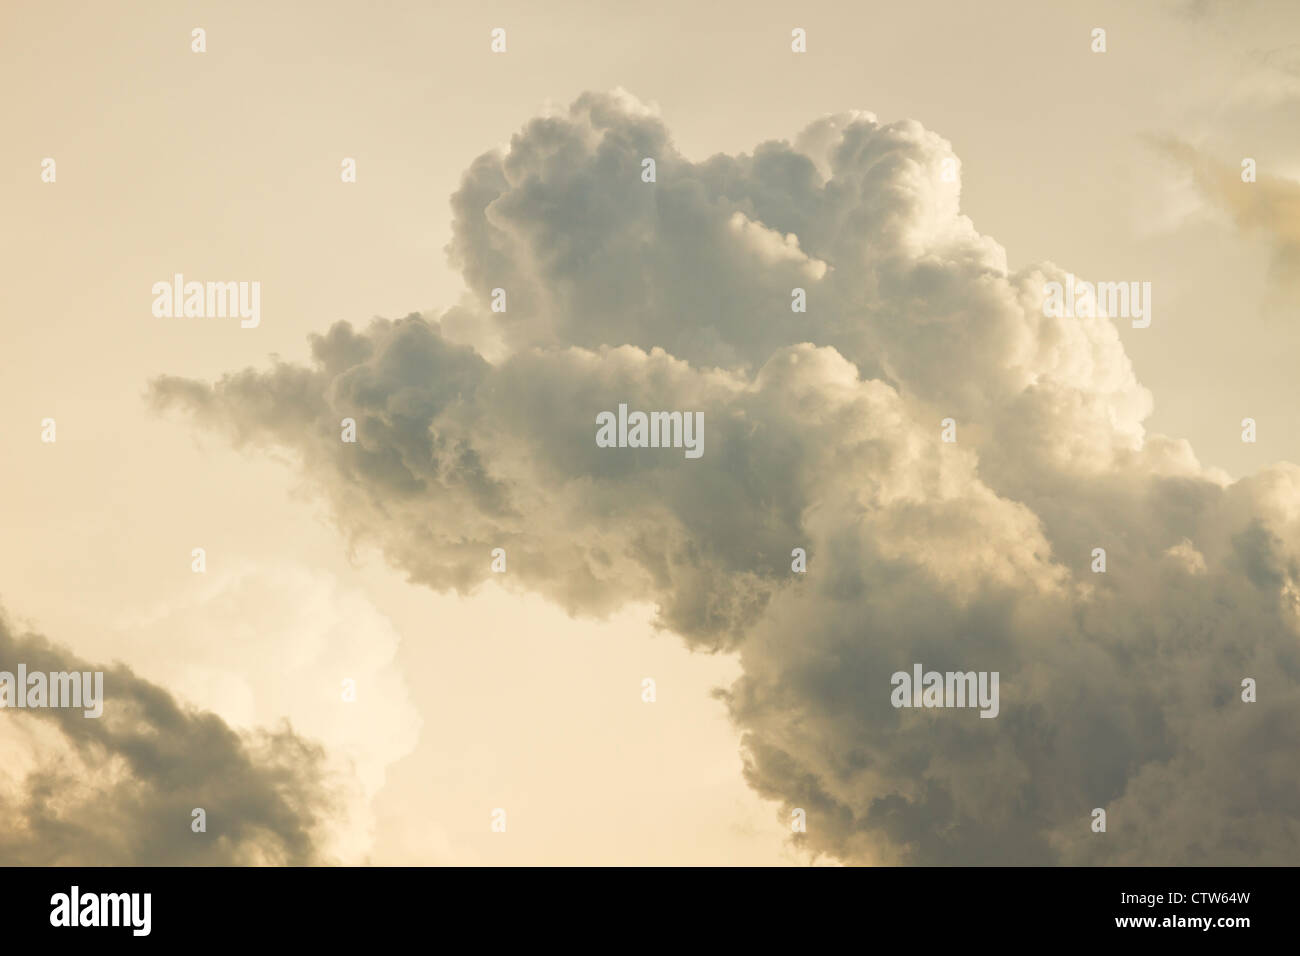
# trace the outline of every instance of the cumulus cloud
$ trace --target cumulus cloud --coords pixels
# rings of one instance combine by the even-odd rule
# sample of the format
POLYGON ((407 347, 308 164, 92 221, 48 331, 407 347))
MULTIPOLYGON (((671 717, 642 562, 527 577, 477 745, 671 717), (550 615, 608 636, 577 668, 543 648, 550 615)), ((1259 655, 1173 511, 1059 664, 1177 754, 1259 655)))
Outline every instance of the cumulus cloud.
POLYGON ((320 749, 285 726, 239 733, 213 713, 191 709, 162 688, 139 677, 121 664, 109 668, 86 662, 36 634, 19 634, 0 616, 0 668, 14 674, 20 662, 31 672, 103 671, 103 716, 88 719, 79 708, 0 709, 0 734, 7 760, 0 774, 0 811, 7 824, 0 832, 0 858, 15 865, 181 865, 310 864, 329 861, 319 852, 320 835, 329 829, 335 805, 332 783, 322 771, 320 749), (207 812, 207 832, 193 833, 191 813, 197 807, 207 812))
POLYGON ((370 802, 385 784, 388 768, 415 748, 422 722, 396 657, 400 638, 392 623, 360 592, 342 587, 332 575, 300 566, 244 563, 225 559, 225 570, 209 570, 193 589, 112 626, 113 644, 151 677, 195 705, 220 715, 235 730, 246 733, 290 718, 296 731, 321 747, 320 767, 334 784, 335 811, 318 847, 322 853, 348 864, 364 863, 369 857, 375 822, 370 802), (343 679, 354 681, 355 699, 345 703, 340 699, 343 679))
POLYGON ((819 118, 794 140, 692 163, 676 151, 663 121, 620 95, 583 94, 567 112, 530 121, 505 149, 475 159, 455 196, 451 257, 465 275, 468 298, 442 315, 337 325, 311 339, 312 363, 237 371, 212 384, 161 376, 151 396, 246 446, 291 449, 350 539, 372 542, 415 580, 435 588, 471 589, 488 575, 491 548, 508 550, 507 583, 544 593, 575 613, 606 614, 629 601, 655 600, 660 622, 698 649, 736 651, 744 673, 724 695, 743 739, 749 783, 783 807, 808 810, 807 849, 851 862, 988 863, 1292 863, 1296 856, 1300 568, 1300 469, 1282 464, 1235 483, 1199 462, 1187 442, 1146 432, 1153 397, 1136 379, 1112 320, 1044 316, 1044 284, 1066 278, 1052 263, 1010 273, 1003 249, 962 215, 950 144, 913 121, 883 124, 866 112, 819 118), (894 710, 889 676, 918 662, 928 669, 1001 672, 1001 715, 989 721, 968 710, 894 710), (657 449, 602 449, 594 444, 596 414, 625 402, 632 409, 702 410, 706 426, 703 458, 657 449), (1091 810, 1109 808, 1109 833, 1090 833, 1091 810), (1239 700, 1242 678, 1259 680, 1259 702, 1239 700), (357 419, 357 444, 340 442, 341 418, 357 419), (808 550, 807 574, 791 573, 792 548, 808 550), (657 158, 658 183, 640 181, 644 156, 657 158), (791 312, 791 288, 807 289, 808 312, 791 312), (491 289, 507 289, 508 311, 490 311, 491 289), (1107 574, 1091 571, 1095 547, 1107 549, 1107 574), (940 441, 942 419, 955 419, 957 442, 940 441))

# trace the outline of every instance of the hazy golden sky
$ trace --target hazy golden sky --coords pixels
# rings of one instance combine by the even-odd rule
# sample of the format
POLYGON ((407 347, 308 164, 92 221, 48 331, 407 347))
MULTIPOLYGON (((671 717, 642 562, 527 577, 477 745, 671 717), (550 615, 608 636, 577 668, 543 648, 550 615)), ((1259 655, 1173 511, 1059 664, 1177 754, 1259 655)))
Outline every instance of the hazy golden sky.
MULTIPOLYGON (((612 126, 640 136, 637 117, 650 112, 697 173, 714 154, 749 155, 765 140, 789 141, 826 115, 869 110, 883 126, 910 119, 947 142, 961 163, 960 210, 1016 271, 1042 264, 1089 279, 1150 280, 1156 291, 1151 329, 1116 328, 1134 376, 1155 398, 1145 431, 1188 440, 1201 465, 1235 479, 1300 456, 1297 192, 1300 180, 1300 11, 1293 3, 544 4, 138 3, 127 7, 8 0, 0 16, 0 449, 0 602, 17 630, 41 633, 85 662, 119 663, 243 732, 289 723, 320 746, 346 797, 322 821, 313 854, 354 863, 802 863, 768 765, 761 798, 742 776, 740 726, 763 741, 799 740, 753 713, 734 724, 712 689, 786 670, 653 627, 659 593, 629 583, 608 607, 553 583, 485 582, 469 593, 437 592, 414 552, 427 502, 393 504, 405 528, 351 540, 346 495, 373 496, 365 479, 346 492, 291 440, 234 447, 220 428, 256 430, 256 399, 240 394, 212 432, 148 399, 158 376, 208 383, 243 368, 311 364, 308 337, 337 323, 467 310, 443 329, 453 341, 482 345, 488 334, 465 274, 490 273, 496 252, 550 295, 568 278, 465 236, 466 272, 448 262, 453 198, 479 156, 509 144, 535 116, 562 117, 589 90, 628 112, 612 126), (259 280, 261 324, 155 318, 151 286, 179 272, 198 280, 259 280), (1244 200, 1237 174, 1243 156, 1257 160, 1260 180, 1244 200), (344 677, 359 681, 355 705, 337 701, 344 677), (507 53, 490 53, 491 28, 507 29, 507 53), (488 830, 494 807, 510 813, 505 835, 488 830), (807 29, 808 53, 791 54, 792 28, 807 29), (1258 420, 1259 441, 1242 443, 1240 420, 1258 420), (356 158, 357 183, 339 181, 343 158, 356 158), (641 703, 643 677, 657 680, 658 702, 641 703), (1106 28, 1107 52, 1090 52, 1092 28, 1106 28), (207 549, 207 574, 191 573, 194 547, 207 549), (40 442, 42 419, 57 420, 57 443, 40 442), (41 182, 43 158, 57 161, 57 182, 41 182), (206 30, 206 53, 191 52, 193 28, 206 30)), ((729 363, 685 334, 701 320, 684 305, 678 323, 600 341, 600 330, 634 324, 620 272, 603 288, 572 255, 580 318, 526 315, 520 328, 540 346, 659 345, 701 370, 729 363)), ((528 192, 531 155, 520 152, 510 215, 581 247, 582 217, 528 192)), ((1070 537, 1077 515, 1052 518, 1012 476, 1022 465, 1012 455, 971 468, 1041 517, 1051 547, 1070 537)), ((24 755, 0 780, 12 800, 49 741, 6 714, 0 724, 24 755)), ((929 410, 924 349, 889 339, 891 379, 908 382, 929 410)), ((855 861, 896 859, 843 833, 816 849, 855 861)), ((758 333, 734 348, 747 375, 773 353, 758 333)), ((1129 413, 1127 384, 1094 392, 1121 425, 1129 413)), ((882 779, 858 778, 831 802, 894 792, 882 779)), ((799 634, 793 613, 751 645, 799 634)), ((582 369, 528 369, 542 381, 580 380, 582 369)), ((822 528, 830 493, 811 502, 804 528, 822 528)), ((178 847, 193 839, 186 809, 175 822, 178 847)), ((120 863, 145 850, 117 847, 97 858, 120 863)), ((1054 819, 1025 845, 1054 845, 1054 819)), ((836 340, 864 380, 870 363, 836 340)), ((740 267, 717 278, 745 294, 740 267)), ((917 133, 917 156, 942 152, 917 133)), ((936 221, 961 222, 937 199, 936 221)), ((851 223, 823 241, 837 250, 851 223)), ((1036 588, 1055 575, 1035 565, 1036 588)), ((826 382, 845 372, 828 360, 826 382)))

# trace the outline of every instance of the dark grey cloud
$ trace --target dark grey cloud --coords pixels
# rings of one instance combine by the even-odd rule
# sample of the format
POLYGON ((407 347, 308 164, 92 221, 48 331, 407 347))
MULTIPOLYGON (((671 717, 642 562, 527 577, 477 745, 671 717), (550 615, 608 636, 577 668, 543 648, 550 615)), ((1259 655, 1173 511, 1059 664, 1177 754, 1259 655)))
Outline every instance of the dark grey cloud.
POLYGON ((241 370, 211 384, 160 377, 151 396, 248 446, 291 450, 349 538, 373 542, 419 583, 468 591, 488 576, 490 549, 507 548, 510 584, 544 593, 575 613, 605 614, 630 601, 655 601, 661 623, 696 648, 736 650, 744 675, 724 694, 743 739, 749 783, 783 807, 808 810, 807 848, 848 861, 948 863, 1192 863, 1295 862, 1300 767, 1290 760, 1300 704, 1300 468, 1282 464, 1235 483, 1199 463, 1187 442, 1146 432, 1152 397, 1136 380, 1112 320, 1044 316, 1043 285, 1065 275, 1052 263, 1010 273, 1004 251, 960 213, 958 165, 946 142, 912 122, 883 125, 864 112, 819 118, 796 139, 695 163, 677 153, 663 124, 623 94, 584 94, 566 114, 529 122, 505 152, 473 161, 455 198, 452 253, 472 295, 440 317, 339 325, 312 339, 312 364, 241 370), (671 450, 605 450, 594 445, 596 414, 619 405, 704 412, 706 453, 694 462, 671 450), (893 709, 889 675, 918 661, 928 669, 1001 672, 1001 715, 989 721, 970 711, 893 709), (491 363, 470 346, 490 333, 502 347, 491 363), (1109 833, 1090 833, 1092 808, 1108 809, 1109 833), (341 418, 357 419, 358 444, 340 442, 341 418), (808 574, 790 572, 793 547, 808 550, 808 574), (1242 678, 1259 680, 1259 702, 1240 701, 1242 678), (658 182, 641 182, 641 157, 657 158, 658 182), (790 290, 807 289, 809 312, 791 313, 790 290), (508 312, 490 312, 491 289, 507 289, 508 312), (958 442, 940 442, 940 419, 956 419, 958 442), (1107 549, 1108 573, 1091 572, 1092 548, 1107 549))
POLYGON ((0 790, 0 860, 11 865, 157 865, 308 864, 326 862, 317 851, 316 827, 328 821, 334 800, 322 770, 320 748, 296 736, 288 726, 246 735, 235 731, 214 714, 189 709, 162 688, 134 675, 128 667, 91 664, 34 633, 19 634, 0 616, 0 670, 16 673, 19 662, 30 672, 105 671, 103 716, 87 719, 80 708, 0 709, 0 736, 6 743, 5 785, 0 790), (193 808, 203 808, 208 816, 206 833, 191 830, 193 808))

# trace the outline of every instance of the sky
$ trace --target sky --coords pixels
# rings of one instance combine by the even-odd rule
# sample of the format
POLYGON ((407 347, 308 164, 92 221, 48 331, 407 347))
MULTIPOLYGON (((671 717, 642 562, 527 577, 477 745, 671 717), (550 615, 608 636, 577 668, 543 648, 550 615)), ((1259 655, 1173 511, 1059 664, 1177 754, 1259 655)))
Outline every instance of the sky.
POLYGON ((103 723, 56 711, 3 713, 0 859, 35 863, 250 862, 413 864, 1226 863, 1296 859, 1295 742, 1300 526, 1300 433, 1294 384, 1300 303, 1300 11, 1289 3, 709 4, 138 4, 127 10, 15 0, 0 13, 0 322, 1 664, 47 658, 107 672, 103 723), (891 709, 888 675, 914 664, 1002 673, 999 718, 891 709), (705 454, 597 448, 593 416, 618 405, 704 413, 705 454), (1067 277, 1152 283, 1152 322, 1045 317, 1040 290, 1067 277), (155 316, 152 286, 174 276, 261 283, 261 322, 155 316), (1098 806, 1111 817, 1106 839, 1088 826, 1098 806), (1258 702, 1238 700, 1243 677, 1259 680, 1258 702), (789 311, 793 287, 808 289, 808 313, 789 311), (357 444, 340 441, 341 418, 357 421, 357 444), (791 571, 792 548, 808 550, 807 573, 791 571))

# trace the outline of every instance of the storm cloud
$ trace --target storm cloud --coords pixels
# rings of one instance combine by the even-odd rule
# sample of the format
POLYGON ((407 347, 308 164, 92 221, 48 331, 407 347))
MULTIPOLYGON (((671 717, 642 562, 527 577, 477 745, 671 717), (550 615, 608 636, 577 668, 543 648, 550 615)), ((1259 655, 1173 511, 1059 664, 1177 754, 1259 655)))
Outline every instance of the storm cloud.
POLYGON ((295 735, 290 727, 239 734, 215 714, 188 708, 163 688, 138 677, 124 665, 109 667, 88 663, 37 634, 19 633, 0 615, 0 668, 13 673, 22 662, 30 673, 105 671, 103 716, 87 719, 80 708, 0 709, 0 739, 5 743, 5 767, 0 779, 0 811, 7 824, 0 832, 0 859, 9 865, 302 865, 331 862, 318 851, 318 828, 329 825, 334 806, 333 785, 321 768, 323 754, 318 746, 295 735), (192 811, 199 807, 206 812, 206 832, 192 831, 192 811))
POLYGON ((960 213, 960 164, 946 141, 912 121, 884 124, 866 112, 820 117, 793 140, 695 162, 678 153, 663 122, 625 93, 582 95, 567 112, 531 120, 504 150, 476 158, 453 199, 452 257, 469 293, 445 314, 333 326, 311 340, 312 362, 232 372, 213 384, 162 376, 150 396, 242 446, 291 450, 350 540, 373 543, 418 583, 467 592, 489 576, 492 548, 508 551, 506 583, 545 594, 574 613, 604 615, 631 601, 656 601, 660 623, 697 649, 735 651, 745 672, 725 695, 745 750, 748 782, 763 795, 808 813, 807 849, 853 863, 1294 863, 1300 843, 1300 654, 1300 468, 1284 463, 1238 481, 1200 463, 1186 441, 1147 432, 1153 396, 1137 381, 1112 319, 1044 316, 1044 285, 1067 275, 1051 262, 1011 273, 1004 250, 960 213), (1001 712, 993 721, 967 710, 894 710, 889 676, 917 662, 934 671, 1000 671, 1001 712), (703 411, 706 453, 696 461, 670 450, 597 448, 595 416, 624 402, 631 408, 703 411), (1108 833, 1089 831, 1095 807, 1108 810, 1108 833), (1258 703, 1240 700, 1245 677, 1259 681, 1258 703), (807 549, 807 574, 791 572, 793 548, 807 549), (356 419, 357 443, 340 441, 341 419, 356 419), (644 157, 657 160, 657 182, 641 181, 644 157), (1107 550, 1107 573, 1092 571, 1093 548, 1107 550), (793 289, 806 290, 807 312, 791 311, 793 289), (490 310, 496 288, 507 290, 507 311, 490 310), (952 418, 957 442, 941 441, 941 421, 952 418))

